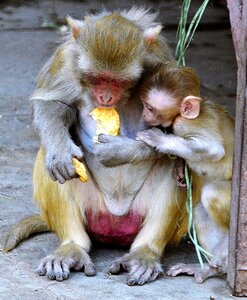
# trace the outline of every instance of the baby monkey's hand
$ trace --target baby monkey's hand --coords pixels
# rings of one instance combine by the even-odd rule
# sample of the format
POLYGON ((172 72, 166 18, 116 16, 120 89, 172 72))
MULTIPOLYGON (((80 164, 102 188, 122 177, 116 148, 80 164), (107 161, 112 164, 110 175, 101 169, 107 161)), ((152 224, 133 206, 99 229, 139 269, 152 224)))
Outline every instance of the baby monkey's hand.
MULTIPOLYGON (((174 140, 175 136, 172 134, 166 134, 159 129, 157 128, 153 128, 151 129, 139 132, 137 134, 136 140, 142 141, 154 148, 159 152, 165 154, 171 155, 173 154, 171 150, 169 150, 169 148, 172 144, 174 140)), ((184 166, 185 164, 183 159, 178 157, 177 158, 173 160, 173 169, 172 174, 177 186, 181 188, 186 189, 187 187, 185 180, 184 170, 184 166)))
POLYGON ((136 140, 142 141, 149 145, 150 146, 156 148, 162 143, 162 139, 166 138, 165 137, 165 134, 159 129, 154 127, 154 128, 139 132, 137 132, 136 140))
POLYGON ((187 189, 187 185, 185 179, 185 175, 184 171, 185 163, 184 159, 178 157, 173 160, 173 167, 172 174, 173 178, 176 182, 176 185, 181 188, 183 189, 187 189))

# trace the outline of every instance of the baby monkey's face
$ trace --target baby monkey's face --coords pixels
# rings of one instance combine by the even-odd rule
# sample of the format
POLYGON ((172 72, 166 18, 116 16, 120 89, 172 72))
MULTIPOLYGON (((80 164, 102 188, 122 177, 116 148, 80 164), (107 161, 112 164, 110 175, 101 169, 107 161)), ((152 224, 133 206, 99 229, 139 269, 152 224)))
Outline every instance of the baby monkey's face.
POLYGON ((155 88, 150 88, 145 94, 139 95, 144 107, 142 115, 144 119, 149 125, 154 126, 158 126, 167 127, 171 126, 175 118, 179 113, 179 108, 176 100, 168 93, 164 90, 155 88))

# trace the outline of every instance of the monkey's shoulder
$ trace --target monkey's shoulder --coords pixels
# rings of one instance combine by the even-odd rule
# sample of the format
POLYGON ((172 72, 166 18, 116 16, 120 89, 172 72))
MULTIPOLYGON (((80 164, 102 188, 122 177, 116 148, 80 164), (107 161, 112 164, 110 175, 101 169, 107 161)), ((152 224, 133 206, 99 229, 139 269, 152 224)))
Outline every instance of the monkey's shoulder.
POLYGON ((200 114, 197 118, 193 119, 187 119, 181 116, 177 117, 173 125, 173 130, 175 134, 184 137, 203 136, 207 137, 214 136, 220 138, 218 139, 223 139, 225 135, 225 129, 231 137, 234 133, 234 120, 226 110, 221 106, 217 104, 210 101, 204 101, 201 106, 200 114), (221 125, 224 124, 224 126, 221 125))

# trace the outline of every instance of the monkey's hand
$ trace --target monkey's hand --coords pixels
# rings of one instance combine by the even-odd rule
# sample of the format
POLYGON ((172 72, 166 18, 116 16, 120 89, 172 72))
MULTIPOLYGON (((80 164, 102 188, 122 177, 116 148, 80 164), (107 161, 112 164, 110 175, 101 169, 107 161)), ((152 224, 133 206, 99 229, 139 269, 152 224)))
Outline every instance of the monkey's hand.
POLYGON ((150 147, 141 141, 134 140, 127 137, 111 136, 101 134, 98 138, 99 144, 95 145, 95 149, 94 153, 98 158, 102 164, 108 167, 112 167, 130 163, 135 163, 139 162, 144 161, 157 156, 157 153, 150 147))
MULTIPOLYGON (((152 147, 154 147, 159 152, 166 154, 172 153, 169 151, 169 147, 172 142, 175 136, 171 134, 167 134, 163 133, 160 129, 157 128, 153 128, 148 130, 142 131, 137 133, 137 137, 136 139, 144 142, 152 147)), ((187 187, 185 180, 184 169, 184 161, 182 158, 178 158, 174 160, 173 169, 173 177, 175 180, 178 187, 186 189, 187 187)))
POLYGON ((134 250, 120 258, 114 261, 113 262, 110 268, 109 273, 114 274, 119 274, 121 271, 121 269, 128 272, 128 277, 127 275, 126 283, 131 286, 136 285, 142 285, 146 283, 154 281, 161 273, 163 273, 162 267, 160 261, 160 257, 150 249, 147 247, 141 247, 141 248, 134 250))
POLYGON ((173 167, 172 174, 173 178, 176 182, 176 185, 181 188, 184 189, 188 188, 187 187, 185 180, 185 175, 184 171, 185 163, 184 159, 178 157, 174 160, 173 161, 173 167))
POLYGON ((81 160, 83 156, 82 150, 71 141, 70 141, 62 145, 54 145, 46 150, 46 167, 51 178, 55 181, 57 181, 62 184, 67 180, 69 180, 78 176, 75 171, 75 167, 73 165, 72 160, 75 156, 79 160, 81 160))
POLYGON ((158 148, 162 142, 162 139, 164 139, 166 135, 159 129, 154 127, 154 128, 139 132, 137 134, 136 140, 145 142, 145 143, 154 148, 158 148))

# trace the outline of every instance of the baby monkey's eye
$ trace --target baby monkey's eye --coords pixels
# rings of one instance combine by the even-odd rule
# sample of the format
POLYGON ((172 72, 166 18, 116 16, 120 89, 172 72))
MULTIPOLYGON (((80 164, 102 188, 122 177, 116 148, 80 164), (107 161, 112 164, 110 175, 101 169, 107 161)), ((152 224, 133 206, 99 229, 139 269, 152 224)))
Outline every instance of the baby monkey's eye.
POLYGON ((153 107, 146 103, 145 102, 145 106, 150 112, 155 113, 155 111, 153 107))

